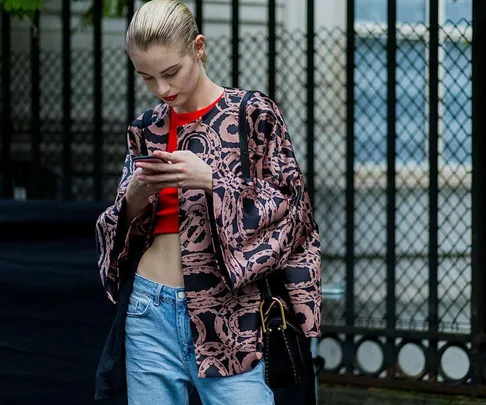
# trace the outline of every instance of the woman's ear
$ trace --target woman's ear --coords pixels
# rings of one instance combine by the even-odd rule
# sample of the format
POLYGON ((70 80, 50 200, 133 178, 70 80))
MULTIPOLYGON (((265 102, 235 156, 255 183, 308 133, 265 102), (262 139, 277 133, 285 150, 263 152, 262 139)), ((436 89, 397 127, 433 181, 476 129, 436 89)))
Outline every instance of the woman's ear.
POLYGON ((205 54, 205 39, 204 35, 200 34, 196 37, 196 38, 194 42, 194 47, 195 55, 196 59, 203 59, 203 58, 205 54))

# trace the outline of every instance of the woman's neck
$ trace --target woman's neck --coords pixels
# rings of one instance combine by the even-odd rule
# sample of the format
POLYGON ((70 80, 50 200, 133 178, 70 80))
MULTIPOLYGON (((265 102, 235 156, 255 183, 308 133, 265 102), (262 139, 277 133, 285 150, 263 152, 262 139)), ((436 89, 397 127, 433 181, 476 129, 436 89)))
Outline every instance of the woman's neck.
POLYGON ((174 107, 177 113, 185 113, 199 110, 209 105, 215 101, 221 94, 223 92, 223 88, 212 81, 206 74, 204 70, 203 70, 195 90, 190 99, 183 105, 174 107))

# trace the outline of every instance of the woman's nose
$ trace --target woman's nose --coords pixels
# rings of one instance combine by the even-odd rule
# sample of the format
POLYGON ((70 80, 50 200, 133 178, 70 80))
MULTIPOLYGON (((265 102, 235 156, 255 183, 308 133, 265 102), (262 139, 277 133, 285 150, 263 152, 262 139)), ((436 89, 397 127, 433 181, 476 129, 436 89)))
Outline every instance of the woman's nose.
POLYGON ((159 80, 157 84, 157 92, 160 97, 164 97, 169 95, 170 90, 170 86, 168 82, 164 80, 159 80))

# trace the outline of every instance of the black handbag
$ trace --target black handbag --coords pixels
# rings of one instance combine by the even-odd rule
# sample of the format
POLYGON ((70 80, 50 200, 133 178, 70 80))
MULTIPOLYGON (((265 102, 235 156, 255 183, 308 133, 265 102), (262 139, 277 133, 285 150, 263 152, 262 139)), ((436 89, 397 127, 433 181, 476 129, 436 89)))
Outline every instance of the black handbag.
POLYGON ((258 283, 262 297, 260 305, 260 310, 261 324, 263 336, 265 367, 265 376, 267 385, 272 388, 284 388, 299 384, 305 379, 307 365, 306 356, 309 351, 309 342, 297 324, 292 319, 292 314, 286 310, 281 300, 271 295, 270 285, 267 277, 258 283), (271 308, 267 313, 264 308, 271 308))
MULTIPOLYGON (((260 313, 264 347, 265 375, 267 385, 272 389, 287 388, 300 384, 307 379, 312 363, 312 359, 309 355, 310 351, 309 342, 294 319, 293 314, 284 307, 282 300, 271 294, 273 288, 279 297, 287 294, 277 271, 272 275, 262 279, 257 282, 261 295, 260 313)), ((239 134, 242 174, 244 178, 250 178, 248 143, 249 128, 246 118, 246 104, 253 92, 248 91, 241 101, 239 112, 239 134)), ((221 247, 217 233, 211 198, 208 198, 208 210, 215 251, 218 261, 224 268, 224 264, 221 247)))

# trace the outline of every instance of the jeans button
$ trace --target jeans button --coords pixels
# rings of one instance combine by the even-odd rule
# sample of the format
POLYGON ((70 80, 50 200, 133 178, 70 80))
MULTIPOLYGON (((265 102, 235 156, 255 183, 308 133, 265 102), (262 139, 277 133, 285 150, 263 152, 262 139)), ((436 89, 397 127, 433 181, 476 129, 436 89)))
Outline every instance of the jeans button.
POLYGON ((184 299, 185 297, 185 293, 183 291, 179 291, 178 294, 178 298, 180 299, 184 299))

